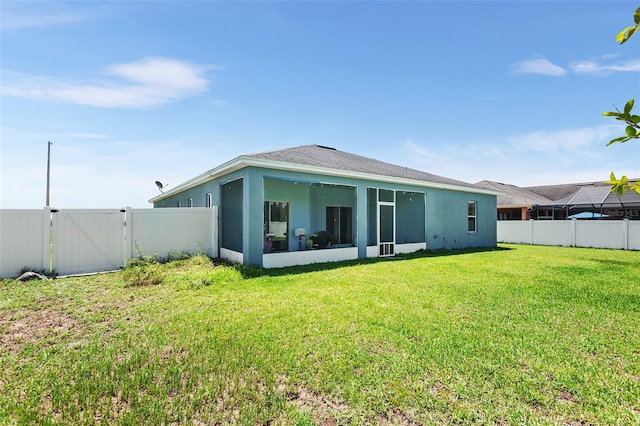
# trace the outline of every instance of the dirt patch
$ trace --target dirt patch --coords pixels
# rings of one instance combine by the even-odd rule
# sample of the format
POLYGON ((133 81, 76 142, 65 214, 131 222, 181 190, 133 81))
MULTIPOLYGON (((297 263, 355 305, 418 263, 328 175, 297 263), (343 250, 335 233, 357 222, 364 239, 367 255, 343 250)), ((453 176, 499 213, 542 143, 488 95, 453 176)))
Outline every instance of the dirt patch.
POLYGON ((388 425, 411 426, 419 426, 423 424, 418 422, 414 418, 414 414, 411 412, 404 412, 395 408, 391 413, 384 417, 380 415, 378 419, 378 424, 386 426, 388 425))
MULTIPOLYGON (((324 426, 331 426, 342 424, 353 414, 350 409, 349 405, 343 402, 339 402, 325 395, 315 392, 304 386, 299 386, 292 391, 286 376, 279 376, 276 386, 277 392, 285 395, 289 402, 301 410, 310 414, 317 425, 324 426)), ((385 414, 378 414, 374 419, 370 419, 372 424, 389 425, 414 426, 421 425, 413 419, 415 418, 412 412, 405 412, 395 409, 389 413, 385 414)))
POLYGON ((566 389, 561 389, 558 394, 556 398, 559 402, 568 403, 574 403, 578 402, 576 397, 569 391, 566 389))
POLYGON ((7 351, 12 354, 18 353, 27 344, 32 344, 42 340, 54 338, 72 331, 80 331, 84 326, 67 313, 52 307, 46 307, 39 310, 28 311, 24 310, 18 311, 0 311, 0 347, 3 351, 7 351))
POLYGON ((290 394, 291 400, 295 405, 303 410, 311 413, 316 423, 323 426, 338 425, 337 419, 341 413, 346 413, 349 407, 346 404, 333 401, 329 398, 314 392, 303 386, 300 386, 295 393, 290 394))

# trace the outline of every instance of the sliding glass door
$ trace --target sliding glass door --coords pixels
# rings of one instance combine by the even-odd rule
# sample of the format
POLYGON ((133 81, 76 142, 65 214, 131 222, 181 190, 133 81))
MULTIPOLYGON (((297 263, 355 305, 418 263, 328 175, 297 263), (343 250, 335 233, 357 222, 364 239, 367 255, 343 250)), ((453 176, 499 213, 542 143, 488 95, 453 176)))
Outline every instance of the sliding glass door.
POLYGON ((345 245, 351 245, 353 242, 353 236, 352 207, 330 206, 326 206, 326 230, 332 240, 332 244, 345 245))

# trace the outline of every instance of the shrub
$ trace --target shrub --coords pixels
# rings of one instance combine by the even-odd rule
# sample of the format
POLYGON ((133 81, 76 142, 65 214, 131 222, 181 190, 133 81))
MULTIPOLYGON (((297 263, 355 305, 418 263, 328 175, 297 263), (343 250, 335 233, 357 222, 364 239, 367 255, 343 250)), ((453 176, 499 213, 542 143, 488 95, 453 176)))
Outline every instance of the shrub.
POLYGON ((122 273, 125 286, 143 286, 160 284, 163 280, 166 274, 161 264, 148 258, 133 259, 122 273))
POLYGON ((167 274, 163 282, 170 285, 175 285, 181 288, 190 288, 195 289, 212 285, 234 282, 243 278, 233 267, 215 262, 205 254, 199 254, 186 259, 173 261, 167 268, 167 274))

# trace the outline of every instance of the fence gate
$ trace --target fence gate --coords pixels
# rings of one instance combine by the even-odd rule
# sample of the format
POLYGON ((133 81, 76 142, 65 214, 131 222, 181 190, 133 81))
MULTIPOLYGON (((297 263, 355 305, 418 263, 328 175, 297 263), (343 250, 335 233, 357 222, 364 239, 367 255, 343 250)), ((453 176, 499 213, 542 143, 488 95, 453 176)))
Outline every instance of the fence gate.
POLYGON ((125 211, 120 209, 90 210, 66 210, 52 210, 52 260, 53 270, 60 275, 90 273, 104 271, 117 270, 125 264, 125 211))

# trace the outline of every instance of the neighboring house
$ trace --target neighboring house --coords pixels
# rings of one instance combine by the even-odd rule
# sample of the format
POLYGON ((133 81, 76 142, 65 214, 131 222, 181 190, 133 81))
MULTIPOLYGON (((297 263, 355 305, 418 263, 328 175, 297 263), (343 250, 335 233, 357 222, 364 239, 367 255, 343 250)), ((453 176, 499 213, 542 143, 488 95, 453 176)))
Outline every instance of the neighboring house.
POLYGON ((621 219, 640 220, 640 195, 634 191, 628 192, 621 195, 611 192, 611 186, 603 182, 592 182, 526 187, 522 188, 512 185, 489 181, 482 181, 475 185, 503 192, 497 199, 498 220, 522 220, 535 219, 539 220, 594 219, 612 220, 621 219))
POLYGON ((221 257, 239 263, 270 267, 393 255, 423 249, 496 247, 496 199, 498 192, 455 180, 316 145, 308 145, 293 148, 238 157, 173 188, 150 200, 155 207, 204 206, 218 205, 219 211, 219 251, 221 257))
POLYGON ((531 210, 533 206, 552 202, 552 200, 528 189, 502 183, 484 180, 474 185, 501 192, 502 194, 497 196, 497 220, 527 220, 531 219, 531 210))
MULTIPOLYGON (((627 192, 621 195, 611 191, 610 185, 598 182, 577 184, 574 191, 549 203, 542 203, 532 207, 532 216, 538 220, 586 219, 619 220, 621 219, 640 220, 640 194, 634 191, 627 192)), ((555 190, 560 192, 567 187, 562 185, 555 190)), ((544 191, 550 188, 537 187, 537 191, 544 191)))

